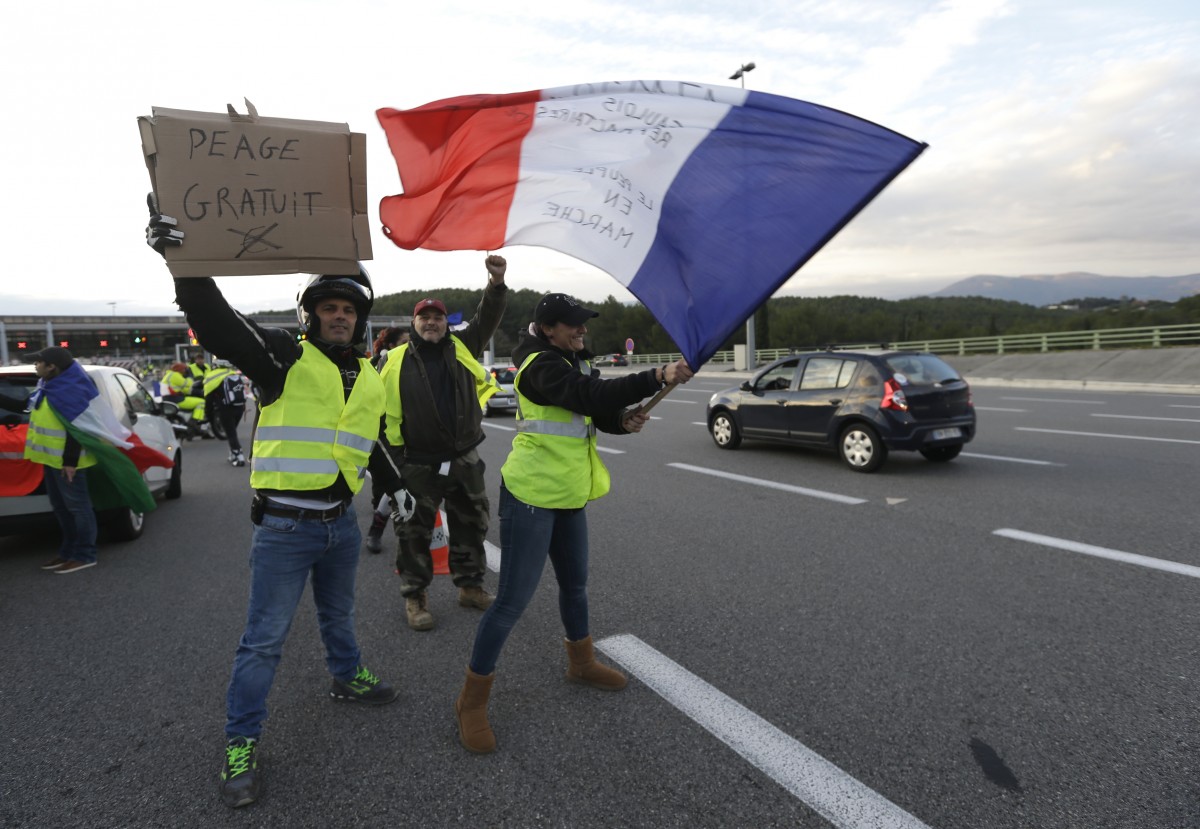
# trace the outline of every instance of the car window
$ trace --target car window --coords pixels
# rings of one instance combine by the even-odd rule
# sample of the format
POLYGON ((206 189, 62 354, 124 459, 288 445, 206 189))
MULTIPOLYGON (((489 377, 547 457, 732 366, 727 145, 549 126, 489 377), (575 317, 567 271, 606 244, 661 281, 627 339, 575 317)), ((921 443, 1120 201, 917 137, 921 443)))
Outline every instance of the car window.
POLYGON ((36 386, 36 375, 27 376, 9 376, 0 377, 0 394, 4 399, 4 405, 0 405, 0 416, 16 413, 20 415, 21 423, 27 422, 27 416, 21 413, 28 404, 28 397, 36 386))
POLYGON ((937 356, 930 354, 900 354, 887 357, 885 361, 902 385, 931 385, 960 379, 957 371, 937 356))
POLYGON ((119 386, 124 393, 129 405, 129 410, 138 414, 148 414, 153 412, 154 408, 153 400, 138 381, 130 375, 119 373, 114 375, 119 386))
POLYGON ((800 386, 801 390, 829 389, 843 388, 849 384, 856 365, 856 361, 844 359, 823 357, 809 358, 805 366, 800 386))
POLYGON ((515 379, 515 371, 510 368, 505 369, 500 369, 496 370, 495 376, 498 382, 504 384, 512 384, 515 379))
POLYGON ((779 364, 767 371, 756 381, 755 388, 759 391, 776 391, 787 390, 792 387, 794 377, 799 358, 779 364))

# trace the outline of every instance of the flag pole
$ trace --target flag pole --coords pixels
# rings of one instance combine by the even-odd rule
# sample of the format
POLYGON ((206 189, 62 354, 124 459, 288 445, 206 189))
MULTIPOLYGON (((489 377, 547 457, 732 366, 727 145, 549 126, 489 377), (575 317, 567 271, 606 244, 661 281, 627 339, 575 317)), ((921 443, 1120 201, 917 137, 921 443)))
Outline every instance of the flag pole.
POLYGON ((679 384, 672 383, 667 385, 656 393, 652 399, 647 403, 639 407, 634 413, 637 414, 647 413, 652 409, 672 390, 679 384))

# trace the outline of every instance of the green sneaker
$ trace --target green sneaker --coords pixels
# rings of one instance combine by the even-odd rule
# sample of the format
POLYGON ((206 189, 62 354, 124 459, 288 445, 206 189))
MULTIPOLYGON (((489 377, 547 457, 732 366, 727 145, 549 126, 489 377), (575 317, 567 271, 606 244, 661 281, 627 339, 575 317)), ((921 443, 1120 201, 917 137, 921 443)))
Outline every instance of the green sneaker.
POLYGON ((227 741, 225 764, 220 776, 220 793, 223 801, 229 808, 239 808, 254 802, 258 795, 260 782, 257 773, 257 761, 256 756, 257 740, 253 738, 237 737, 227 741))
POLYGON ((330 696, 337 700, 362 702, 367 704, 380 705, 390 703, 397 698, 398 692, 391 686, 383 682, 363 666, 359 666, 356 674, 350 681, 343 682, 335 678, 330 691, 330 696))

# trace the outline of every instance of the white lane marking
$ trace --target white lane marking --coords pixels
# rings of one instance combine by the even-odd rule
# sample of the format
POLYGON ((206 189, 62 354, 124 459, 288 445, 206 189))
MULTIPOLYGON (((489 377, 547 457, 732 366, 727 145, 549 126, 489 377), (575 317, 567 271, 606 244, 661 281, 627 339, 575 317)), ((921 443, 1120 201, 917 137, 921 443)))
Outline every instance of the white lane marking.
POLYGON ((1200 405, 1182 404, 1167 404, 1169 408, 1179 408, 1196 409, 1200 409, 1200 405))
POLYGON ((960 456, 976 458, 1033 465, 1064 466, 1062 464, 1046 461, 1017 458, 984 454, 962 452, 960 456))
POLYGON ((485 420, 482 424, 483 426, 495 429, 512 432, 517 430, 515 427, 505 426, 499 425, 485 420))
POLYGON ((694 421, 693 420, 692 425, 704 426, 707 427, 708 423, 701 421, 694 421))
POLYGON ((597 446, 597 451, 606 453, 611 454, 625 454, 627 450, 621 450, 609 448, 601 446, 597 446))
POLYGON ((486 566, 491 570, 498 573, 500 568, 500 549, 490 542, 484 540, 484 547, 486 558, 486 566))
POLYGON ((697 405, 702 401, 673 399, 668 396, 663 398, 658 402, 663 403, 671 403, 691 405, 697 405))
POLYGON ((1106 405, 1106 401, 1080 400, 1055 399, 1032 397, 1024 397, 1007 396, 999 398, 1006 400, 1043 402, 1096 405, 1106 405))
POLYGON ((977 411, 1003 412, 1016 413, 1027 413, 1028 409, 1008 408, 974 406, 977 411))
POLYGON ((1197 578, 1200 578, 1200 567, 1092 545, 1037 534, 1014 529, 1005 528, 993 531, 994 535, 1112 560, 1197 578))
POLYGON ((865 785, 753 712, 634 636, 626 634, 604 638, 597 646, 669 703, 686 715, 839 829, 928 829, 927 825, 865 785))
POLYGON ((1047 429, 1028 427, 1013 427, 1018 431, 1023 431, 1067 435, 1083 436, 1145 441, 1175 443, 1194 444, 1200 445, 1200 440, 1194 440, 1163 438, 1144 436, 1138 436, 1089 432, 1062 430, 1047 429))
POLYGON ((685 393, 702 394, 710 396, 714 393, 702 388, 694 388, 676 387, 672 393, 687 392, 685 393))
POLYGON ((1144 420, 1166 422, 1171 422, 1200 423, 1200 419, 1145 416, 1141 416, 1110 414, 1090 413, 1094 417, 1103 417, 1117 419, 1144 420))
POLYGON ((680 463, 669 463, 667 466, 717 477, 797 494, 848 504, 860 504, 867 503, 866 499, 856 498, 833 493, 810 489, 742 475, 680 463))

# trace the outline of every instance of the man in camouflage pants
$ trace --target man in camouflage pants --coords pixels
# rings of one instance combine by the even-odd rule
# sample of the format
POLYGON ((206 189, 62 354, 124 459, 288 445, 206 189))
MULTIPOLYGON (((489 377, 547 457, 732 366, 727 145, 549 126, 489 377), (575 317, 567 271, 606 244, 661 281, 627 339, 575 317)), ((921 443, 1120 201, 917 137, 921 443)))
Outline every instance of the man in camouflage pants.
POLYGON ((498 387, 476 359, 499 326, 507 300, 504 257, 490 255, 485 261, 490 280, 474 317, 462 331, 450 333, 445 305, 438 299, 424 299, 415 306, 411 342, 390 350, 381 372, 386 394, 384 436, 415 507, 410 519, 395 523, 398 535, 397 563, 409 626, 415 630, 429 630, 435 625, 426 594, 434 572, 430 544, 440 504, 445 506, 449 539, 449 567, 461 606, 484 610, 494 599, 482 586, 487 564, 483 545, 489 522, 490 506, 485 492, 484 463, 475 449, 483 439, 482 404, 498 387))

